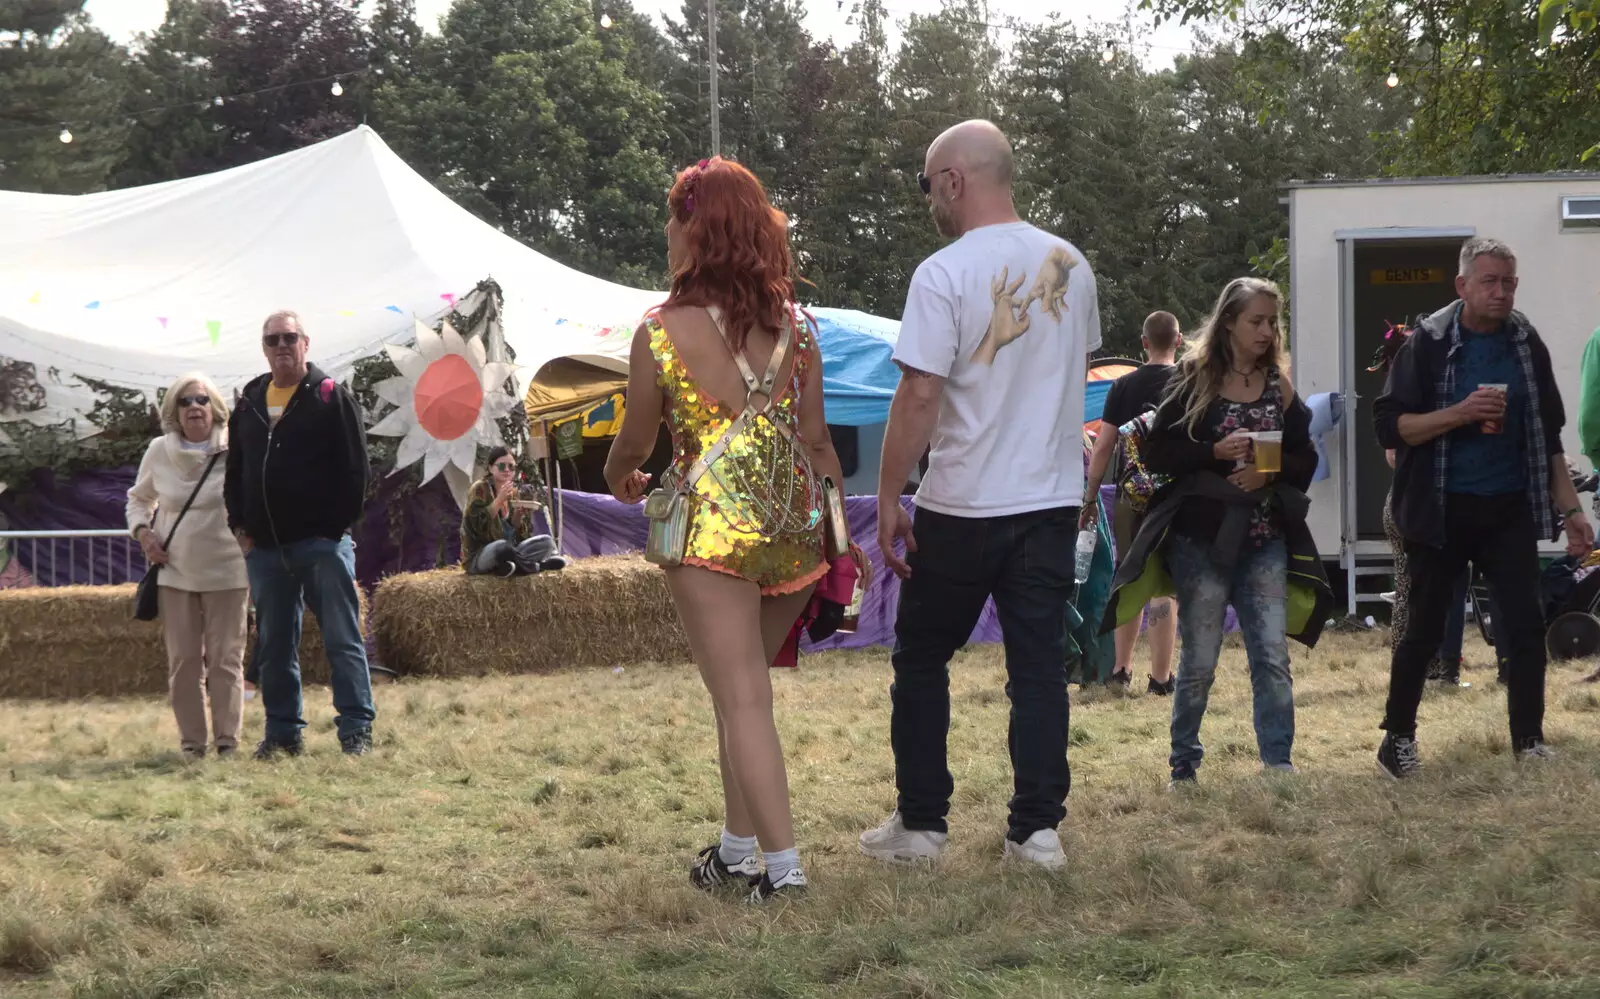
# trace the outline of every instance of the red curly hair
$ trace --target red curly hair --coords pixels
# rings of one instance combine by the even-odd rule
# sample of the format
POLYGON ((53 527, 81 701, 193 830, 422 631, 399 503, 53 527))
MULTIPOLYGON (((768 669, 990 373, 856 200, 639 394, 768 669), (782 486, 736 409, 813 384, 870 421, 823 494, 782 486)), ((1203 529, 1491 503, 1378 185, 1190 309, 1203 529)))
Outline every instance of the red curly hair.
POLYGON ((735 162, 716 157, 682 170, 668 195, 668 209, 683 230, 687 251, 672 273, 669 296, 662 307, 721 307, 734 348, 743 348, 747 331, 757 326, 776 331, 791 320, 794 289, 787 217, 771 204, 761 182, 751 171, 735 162))

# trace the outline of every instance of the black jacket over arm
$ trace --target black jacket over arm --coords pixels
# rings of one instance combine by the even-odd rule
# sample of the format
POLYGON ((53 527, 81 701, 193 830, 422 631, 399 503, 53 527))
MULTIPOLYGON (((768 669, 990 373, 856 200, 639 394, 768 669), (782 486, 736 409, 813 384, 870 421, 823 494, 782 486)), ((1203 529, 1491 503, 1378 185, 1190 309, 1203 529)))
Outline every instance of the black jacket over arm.
POLYGON ((274 428, 267 413, 266 390, 272 376, 260 376, 247 386, 229 421, 230 441, 226 465, 225 498, 230 529, 246 531, 257 545, 270 548, 314 538, 339 539, 357 522, 363 510, 370 473, 363 413, 351 393, 312 365, 274 428))
MULTIPOLYGON (((1183 421, 1189 398, 1168 397, 1159 408, 1144 444, 1143 460, 1150 471, 1172 478, 1174 487, 1187 477, 1202 472, 1210 472, 1224 478, 1234 473, 1234 463, 1215 458, 1212 443, 1192 439, 1183 421)), ((1309 488, 1317 467, 1317 454, 1310 435, 1311 412, 1297 396, 1285 403, 1282 469, 1275 480, 1301 493, 1309 488)), ((1189 514, 1186 522, 1193 524, 1195 519, 1220 525, 1224 512, 1223 503, 1198 495, 1191 500, 1198 512, 1189 514)))

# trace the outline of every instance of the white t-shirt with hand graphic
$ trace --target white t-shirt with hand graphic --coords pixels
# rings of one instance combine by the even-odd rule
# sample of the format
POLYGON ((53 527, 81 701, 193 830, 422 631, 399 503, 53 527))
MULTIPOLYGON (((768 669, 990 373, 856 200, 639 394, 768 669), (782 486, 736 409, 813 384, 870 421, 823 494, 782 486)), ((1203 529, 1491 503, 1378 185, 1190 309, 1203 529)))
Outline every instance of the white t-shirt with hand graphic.
POLYGON ((1095 277, 1076 247, 1027 223, 1018 222, 975 229, 921 263, 912 279, 894 358, 901 365, 947 379, 928 466, 916 496, 917 506, 957 517, 999 517, 1082 504, 1084 484, 1082 436, 1087 355, 1102 343, 1095 277))

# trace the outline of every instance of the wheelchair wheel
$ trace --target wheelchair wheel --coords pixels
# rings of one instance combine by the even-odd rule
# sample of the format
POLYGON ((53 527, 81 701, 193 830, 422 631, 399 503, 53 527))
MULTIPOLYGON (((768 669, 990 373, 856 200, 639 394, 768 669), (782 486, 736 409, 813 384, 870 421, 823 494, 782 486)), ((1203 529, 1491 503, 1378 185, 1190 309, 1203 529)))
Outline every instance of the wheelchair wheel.
POLYGON ((1488 586, 1474 566, 1468 589, 1468 595, 1475 621, 1485 644, 1492 648, 1495 644, 1492 626, 1492 603, 1488 586))
POLYGON ((1590 614, 1581 612, 1570 612, 1560 615, 1549 625, 1546 636, 1547 650, 1551 659, 1557 661, 1566 661, 1591 658, 1600 652, 1600 620, 1590 614))

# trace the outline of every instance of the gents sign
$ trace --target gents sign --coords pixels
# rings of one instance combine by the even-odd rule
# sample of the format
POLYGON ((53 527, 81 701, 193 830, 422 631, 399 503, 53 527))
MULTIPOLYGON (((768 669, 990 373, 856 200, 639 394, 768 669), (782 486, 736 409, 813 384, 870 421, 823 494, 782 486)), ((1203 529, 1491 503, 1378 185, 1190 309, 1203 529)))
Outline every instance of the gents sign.
POLYGON ((1378 285, 1391 284, 1422 284, 1443 283, 1447 281, 1447 273, 1445 268, 1390 268, 1371 270, 1371 283, 1378 285))

